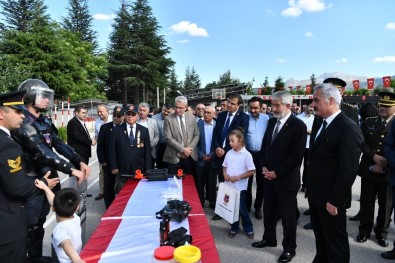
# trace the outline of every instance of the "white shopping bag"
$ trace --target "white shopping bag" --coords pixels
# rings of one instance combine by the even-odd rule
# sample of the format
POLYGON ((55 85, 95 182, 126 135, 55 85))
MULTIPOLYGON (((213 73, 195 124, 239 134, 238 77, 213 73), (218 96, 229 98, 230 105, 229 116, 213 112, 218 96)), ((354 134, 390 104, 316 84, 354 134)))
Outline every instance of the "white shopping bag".
POLYGON ((239 220, 240 193, 232 184, 224 183, 220 183, 217 196, 215 208, 215 213, 220 216, 228 222, 233 223, 239 220))

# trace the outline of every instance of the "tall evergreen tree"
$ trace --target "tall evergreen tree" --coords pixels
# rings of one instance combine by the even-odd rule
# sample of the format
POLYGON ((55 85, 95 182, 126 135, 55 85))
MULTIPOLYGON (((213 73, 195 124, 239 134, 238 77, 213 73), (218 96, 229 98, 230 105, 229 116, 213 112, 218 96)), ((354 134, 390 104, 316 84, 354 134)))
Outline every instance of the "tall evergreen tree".
POLYGON ((201 87, 201 81, 199 76, 194 67, 192 67, 190 78, 192 85, 192 90, 200 89, 201 87))
POLYGON ((118 13, 115 20, 113 33, 110 37, 111 42, 109 52, 109 78, 107 83, 110 88, 108 94, 110 98, 117 99, 121 96, 124 104, 131 102, 152 101, 156 98, 148 98, 149 91, 154 94, 156 93, 156 87, 166 85, 167 81, 167 76, 171 67, 174 63, 171 59, 166 57, 170 52, 163 37, 157 34, 160 28, 156 19, 153 15, 147 0, 136 0, 133 4, 123 0, 121 9, 118 13))
POLYGON ((316 80, 314 72, 310 77, 311 84, 310 82, 311 87, 317 86, 316 85, 316 80))
POLYGON ((168 81, 167 92, 166 91, 167 94, 166 99, 167 97, 167 101, 171 101, 181 93, 182 94, 184 93, 183 89, 182 82, 178 80, 174 67, 173 67, 170 72, 168 81))
POLYGON ((43 0, 0 0, 0 5, 1 9, 0 14, 4 16, 3 20, 6 22, 3 26, 3 30, 14 30, 28 32, 26 31, 31 31, 34 25, 39 26, 45 26, 49 24, 50 18, 48 14, 46 14, 47 6, 45 5, 43 0))
POLYGON ((68 15, 67 17, 62 17, 62 26, 67 30, 80 34, 82 40, 91 43, 95 50, 98 46, 97 39, 97 34, 92 28, 92 21, 93 19, 89 12, 88 0, 69 0, 68 15))
POLYGON ((191 71, 189 67, 189 65, 186 69, 185 74, 185 78, 183 84, 183 89, 189 91, 189 90, 193 90, 193 86, 191 78, 191 71))

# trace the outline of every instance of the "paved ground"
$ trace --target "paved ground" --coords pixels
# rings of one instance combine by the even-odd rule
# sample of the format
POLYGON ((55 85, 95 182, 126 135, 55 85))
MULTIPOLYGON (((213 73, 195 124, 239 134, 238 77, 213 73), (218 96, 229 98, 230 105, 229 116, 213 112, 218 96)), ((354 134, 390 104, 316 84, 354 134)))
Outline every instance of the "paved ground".
MULTIPOLYGON (((251 215, 255 232, 255 237, 252 241, 248 239, 246 235, 242 234, 237 235, 234 239, 230 239, 226 236, 231 226, 223 220, 217 221, 210 220, 214 214, 211 209, 205 207, 205 210, 221 261, 232 263, 276 262, 282 251, 281 243, 282 239, 282 228, 280 220, 277 229, 277 237, 279 246, 275 248, 256 249, 251 246, 251 242, 260 241, 263 233, 263 220, 256 220, 252 213, 251 215)), ((390 244, 389 248, 383 248, 378 245, 373 237, 366 242, 362 244, 355 242, 355 238, 358 234, 358 222, 354 222, 348 221, 348 229, 351 252, 351 262, 388 262, 380 257, 380 253, 392 249, 392 243, 395 237, 395 232, 392 224, 389 231, 389 238, 390 244)), ((98 193, 99 189, 98 182, 98 165, 95 151, 97 149, 93 148, 93 156, 89 164, 92 169, 92 175, 88 181, 88 192, 93 196, 88 198, 87 211, 86 235, 85 239, 87 241, 99 223, 101 217, 105 210, 103 200, 95 201, 94 198, 98 193)), ((315 254, 315 249, 314 236, 312 230, 303 230, 303 225, 309 221, 309 217, 301 215, 298 223, 297 236, 297 245, 296 256, 292 262, 311 262, 315 254)), ((348 210, 347 214, 351 216, 356 214, 359 208, 358 198, 359 198, 360 181, 358 177, 353 188, 353 200, 352 207, 348 210)), ((50 255, 50 234, 54 226, 55 222, 53 214, 50 214, 47 221, 48 225, 46 230, 44 255, 50 255)), ((307 208, 307 201, 304 197, 304 193, 300 192, 298 195, 298 200, 299 208, 302 214, 307 208)), ((67 175, 60 175, 64 181, 62 185, 67 184, 67 175)))

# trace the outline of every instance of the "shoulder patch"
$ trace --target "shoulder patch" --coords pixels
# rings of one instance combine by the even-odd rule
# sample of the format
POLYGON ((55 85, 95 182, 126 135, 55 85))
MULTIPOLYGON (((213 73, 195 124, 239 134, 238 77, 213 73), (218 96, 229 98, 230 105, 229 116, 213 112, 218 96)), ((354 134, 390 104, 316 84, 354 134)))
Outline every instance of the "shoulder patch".
POLYGON ((21 156, 17 157, 15 160, 11 160, 9 159, 7 160, 8 164, 8 165, 10 168, 10 173, 14 173, 20 171, 22 168, 21 160, 21 156))

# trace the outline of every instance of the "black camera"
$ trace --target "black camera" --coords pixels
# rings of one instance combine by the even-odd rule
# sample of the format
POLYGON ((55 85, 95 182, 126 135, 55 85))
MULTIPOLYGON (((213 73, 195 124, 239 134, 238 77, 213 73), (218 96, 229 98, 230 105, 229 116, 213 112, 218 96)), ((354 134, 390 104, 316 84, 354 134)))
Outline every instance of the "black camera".
POLYGON ((189 203, 185 201, 175 200, 170 200, 166 202, 168 203, 167 204, 163 209, 156 213, 156 218, 161 219, 178 222, 178 223, 182 222, 185 218, 187 218, 192 208, 190 207, 189 203))

